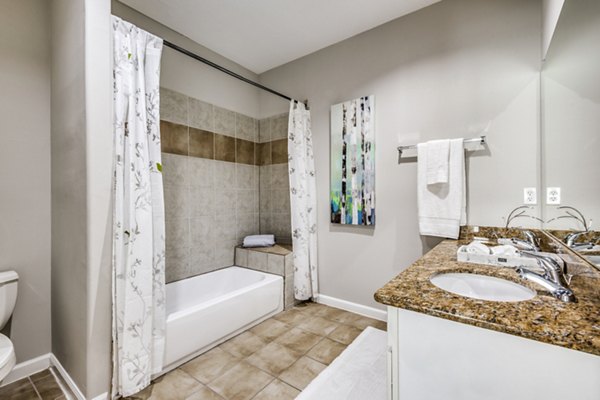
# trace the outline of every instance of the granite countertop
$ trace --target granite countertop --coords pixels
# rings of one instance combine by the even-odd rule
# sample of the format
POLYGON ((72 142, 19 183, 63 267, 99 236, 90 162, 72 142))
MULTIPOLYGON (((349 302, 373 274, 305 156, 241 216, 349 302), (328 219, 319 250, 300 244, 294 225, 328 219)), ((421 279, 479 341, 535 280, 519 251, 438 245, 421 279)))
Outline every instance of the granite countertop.
POLYGON ((582 263, 572 271, 573 277, 570 286, 577 298, 578 303, 566 303, 556 299, 541 287, 532 283, 521 279, 512 268, 499 267, 458 262, 456 256, 458 247, 469 242, 463 241, 445 240, 377 291, 374 297, 379 303, 514 335, 593 354, 600 356, 600 272, 582 263), (466 272, 499 277, 519 283, 536 291, 538 295, 530 300, 518 302, 498 302, 473 299, 447 292, 433 285, 429 280, 434 275, 450 272, 466 272))

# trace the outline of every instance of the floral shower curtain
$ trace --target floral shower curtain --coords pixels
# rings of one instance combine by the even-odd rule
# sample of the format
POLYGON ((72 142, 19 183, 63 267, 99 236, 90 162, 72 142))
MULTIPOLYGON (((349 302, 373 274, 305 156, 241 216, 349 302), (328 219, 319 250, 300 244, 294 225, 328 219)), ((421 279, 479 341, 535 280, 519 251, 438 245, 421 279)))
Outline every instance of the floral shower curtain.
POLYGON ((294 268, 294 288, 295 298, 299 300, 316 299, 318 294, 317 265, 317 236, 316 213, 316 187, 312 140, 310 112, 303 103, 292 100, 290 106, 288 133, 288 143, 290 190, 294 268))
POLYGON ((114 158, 113 275, 113 398, 137 393, 149 384, 153 373, 161 372, 164 355, 166 314, 165 309, 165 236, 159 124, 159 83, 162 40, 113 15, 114 55, 113 67, 114 81, 114 158))

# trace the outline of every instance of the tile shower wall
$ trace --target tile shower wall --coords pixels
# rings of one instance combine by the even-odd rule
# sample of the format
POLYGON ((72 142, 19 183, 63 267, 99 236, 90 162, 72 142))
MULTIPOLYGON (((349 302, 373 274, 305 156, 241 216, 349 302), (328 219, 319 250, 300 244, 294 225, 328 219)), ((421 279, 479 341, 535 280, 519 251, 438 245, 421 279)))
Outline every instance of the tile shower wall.
POLYGON ((234 249, 246 235, 259 233, 259 168, 256 164, 255 149, 258 136, 258 120, 209 104, 161 87, 161 126, 162 154, 166 221, 166 281, 170 282, 211 271, 234 264, 234 249))
POLYGON ((260 205, 260 233, 275 233, 277 243, 291 243, 291 221, 289 187, 287 141, 288 114, 286 113, 259 120, 259 134, 257 148, 257 163, 260 167, 259 173, 260 205))

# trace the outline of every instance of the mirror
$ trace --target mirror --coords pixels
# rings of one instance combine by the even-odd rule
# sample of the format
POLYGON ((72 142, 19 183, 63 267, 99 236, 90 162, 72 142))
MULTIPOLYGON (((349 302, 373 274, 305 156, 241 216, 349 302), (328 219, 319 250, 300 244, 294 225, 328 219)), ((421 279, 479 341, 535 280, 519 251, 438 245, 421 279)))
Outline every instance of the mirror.
MULTIPOLYGON (((541 88, 542 138, 542 186, 545 191, 560 187, 560 193, 556 190, 553 194, 560 195, 560 205, 544 204, 543 210, 544 228, 592 263, 600 267, 600 233, 598 228, 600 223, 600 6, 599 0, 573 0, 565 2, 542 69, 541 88), (582 231, 589 231, 582 234, 577 234, 582 231)), ((548 193, 544 192, 544 201, 548 193)))

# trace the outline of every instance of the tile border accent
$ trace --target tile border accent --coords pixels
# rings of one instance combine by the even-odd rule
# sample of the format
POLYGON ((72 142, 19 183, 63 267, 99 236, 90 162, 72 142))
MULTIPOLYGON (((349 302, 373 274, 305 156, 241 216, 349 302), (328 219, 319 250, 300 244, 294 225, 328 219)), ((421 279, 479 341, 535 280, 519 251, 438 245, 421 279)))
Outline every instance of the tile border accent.
POLYGON ((231 162, 241 164, 259 166, 282 164, 287 164, 287 148, 284 142, 288 139, 275 139, 268 142, 258 142, 223 134, 208 130, 204 130, 165 120, 161 120, 161 130, 169 129, 169 134, 161 133, 161 151, 165 153, 200 158, 231 162), (192 135, 205 137, 212 144, 213 148, 201 150, 192 148, 198 141, 191 139, 192 135), (186 138, 178 143, 174 140, 176 135, 186 135, 186 138), (218 145, 227 144, 228 148, 224 149, 217 149, 218 145), (185 143, 186 150, 181 146, 185 143), (243 153, 241 146, 245 147, 243 153))
POLYGON ((386 322, 387 320, 387 311, 377 309, 373 307, 367 306, 360 304, 329 296, 321 294, 318 294, 316 299, 315 299, 317 303, 322 304, 347 311, 357 314, 375 319, 386 322))

